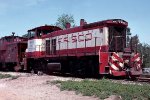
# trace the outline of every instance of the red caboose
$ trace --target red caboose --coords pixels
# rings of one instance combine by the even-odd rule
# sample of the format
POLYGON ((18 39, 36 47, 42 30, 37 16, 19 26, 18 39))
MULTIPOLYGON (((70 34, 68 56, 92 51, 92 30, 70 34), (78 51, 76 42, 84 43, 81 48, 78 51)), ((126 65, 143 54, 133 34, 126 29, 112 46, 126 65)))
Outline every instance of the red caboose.
POLYGON ((10 70, 15 70, 17 71, 21 69, 21 62, 23 62, 23 58, 25 57, 25 51, 27 47, 27 39, 17 36, 11 35, 13 36, 6 36, 1 38, 0 41, 0 58, 1 68, 5 70, 7 69, 10 70))
POLYGON ((115 76, 137 76, 141 74, 142 73, 141 66, 141 61, 140 57, 138 53, 134 51, 128 46, 127 45, 127 41, 126 41, 128 34, 128 27, 127 29, 128 24, 127 22, 121 19, 116 19, 106 20, 88 24, 82 19, 80 22, 80 26, 72 28, 70 28, 70 24, 68 23, 67 22, 67 27, 64 31, 59 28, 54 26, 43 26, 32 29, 28 31, 30 39, 28 41, 28 46, 26 50, 27 60, 28 69, 48 71, 48 72, 53 71, 59 71, 67 73, 78 74, 94 75, 103 74, 107 74, 115 76))

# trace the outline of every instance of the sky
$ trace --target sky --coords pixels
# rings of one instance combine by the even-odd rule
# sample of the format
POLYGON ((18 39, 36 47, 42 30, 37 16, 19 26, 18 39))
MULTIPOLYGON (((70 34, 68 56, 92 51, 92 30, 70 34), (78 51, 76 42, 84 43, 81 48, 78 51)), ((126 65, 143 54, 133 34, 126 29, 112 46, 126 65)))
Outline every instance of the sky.
POLYGON ((150 38, 149 40, 150 34, 150 0, 0 0, 0 37, 7 35, 11 35, 12 31, 13 32, 20 36, 27 33, 27 30, 43 25, 47 24, 48 25, 54 24, 57 20, 58 16, 64 13, 73 15, 75 20, 75 24, 79 26, 79 23, 80 19, 84 19, 89 23, 109 19, 114 19, 112 18, 119 19, 123 19, 127 21, 131 30, 132 35, 138 34, 141 43, 145 43, 150 44, 150 38))

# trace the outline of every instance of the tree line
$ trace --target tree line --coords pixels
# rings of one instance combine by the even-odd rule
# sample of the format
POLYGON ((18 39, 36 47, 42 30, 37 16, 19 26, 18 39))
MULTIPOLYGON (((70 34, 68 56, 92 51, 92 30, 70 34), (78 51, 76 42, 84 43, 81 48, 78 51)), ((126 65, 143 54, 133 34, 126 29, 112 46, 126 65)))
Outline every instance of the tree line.
POLYGON ((134 49, 137 49, 137 52, 140 53, 141 57, 143 62, 142 67, 149 67, 150 69, 150 45, 146 43, 141 43, 137 34, 136 35, 132 37, 132 42, 131 43, 132 45, 132 49, 133 47, 135 52, 136 50, 134 49))

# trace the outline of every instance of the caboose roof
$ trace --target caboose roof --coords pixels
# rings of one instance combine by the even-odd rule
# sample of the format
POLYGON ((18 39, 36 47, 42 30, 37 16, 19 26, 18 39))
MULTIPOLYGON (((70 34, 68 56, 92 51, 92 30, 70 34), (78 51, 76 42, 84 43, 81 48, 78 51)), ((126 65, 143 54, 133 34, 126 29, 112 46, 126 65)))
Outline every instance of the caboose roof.
POLYGON ((1 40, 3 40, 10 41, 10 40, 18 38, 19 39, 27 39, 23 37, 10 35, 11 36, 5 36, 1 38, 0 39, 1 40))
POLYGON ((5 36, 1 38, 6 39, 16 38, 19 37, 17 38, 21 38, 23 37, 15 36, 9 35, 11 36, 5 36))

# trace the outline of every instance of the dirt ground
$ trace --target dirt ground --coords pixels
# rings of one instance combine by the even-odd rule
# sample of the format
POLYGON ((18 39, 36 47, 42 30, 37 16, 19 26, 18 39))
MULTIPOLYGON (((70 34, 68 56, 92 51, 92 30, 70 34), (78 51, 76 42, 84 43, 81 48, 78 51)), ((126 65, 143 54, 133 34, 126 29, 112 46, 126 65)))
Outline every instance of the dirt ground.
MULTIPOLYGON (((71 91, 60 91, 60 90, 56 85, 48 84, 47 85, 47 81, 60 80, 65 80, 63 81, 70 80, 75 80, 79 81, 83 79, 73 78, 66 77, 68 78, 56 76, 43 75, 41 76, 33 75, 25 73, 14 73, 10 72, 6 74, 17 75, 19 75, 19 78, 13 80, 8 78, 6 79, 0 79, 0 100, 97 100, 99 99, 95 97, 83 96, 80 94, 76 95, 75 92, 71 91)), ((0 73, 4 73, 2 72, 0 72, 0 73)))

